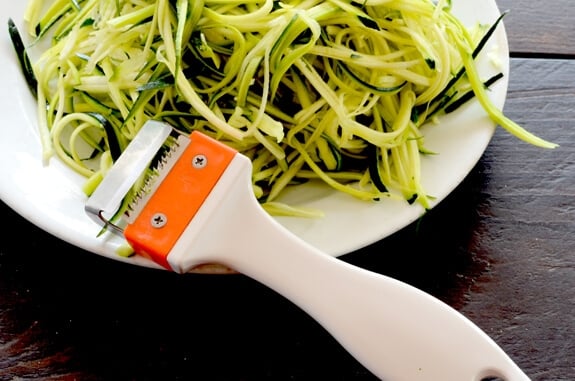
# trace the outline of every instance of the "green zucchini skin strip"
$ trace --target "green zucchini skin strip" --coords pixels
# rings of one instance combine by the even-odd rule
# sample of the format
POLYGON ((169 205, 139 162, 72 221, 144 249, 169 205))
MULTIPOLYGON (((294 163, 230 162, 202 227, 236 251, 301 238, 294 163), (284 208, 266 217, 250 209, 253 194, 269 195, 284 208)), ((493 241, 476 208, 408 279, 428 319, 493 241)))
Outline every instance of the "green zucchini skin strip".
POLYGON ((22 39, 22 37, 17 27, 11 17, 8 21, 8 29, 10 37, 18 59, 20 66, 27 84, 32 94, 36 99, 37 95, 37 90, 38 82, 34 73, 34 71, 28 55, 26 51, 26 47, 22 39))
POLYGON ((113 161, 116 161, 120 156, 123 150, 118 137, 118 134, 111 122, 102 115, 97 113, 88 113, 102 125, 106 134, 106 137, 111 156, 113 161))
MULTIPOLYGON (((431 198, 420 185, 420 156, 429 153, 420 127, 439 116, 457 111, 464 104, 476 100, 495 123, 521 140, 547 149, 557 146, 524 130, 494 107, 485 91, 502 77, 498 72, 486 80, 480 78, 475 62, 506 15, 504 11, 492 25, 466 28, 450 13, 449 1, 414 0, 365 2, 300 0, 245 2, 170 0, 115 1, 87 0, 49 0, 41 12, 42 0, 30 0, 25 17, 32 47, 27 48, 11 19, 9 29, 19 61, 33 95, 38 99, 45 158, 54 153, 87 179, 86 193, 93 188, 147 119, 164 120, 184 132, 199 130, 235 148, 253 160, 254 168, 252 180, 256 196, 272 212, 298 214, 296 209, 275 202, 285 189, 313 179, 359 199, 374 200, 398 196, 408 203, 418 203, 427 209, 431 198), (48 46, 34 63, 29 61, 27 50, 41 46, 48 46)), ((303 210, 300 215, 317 215, 303 210)))

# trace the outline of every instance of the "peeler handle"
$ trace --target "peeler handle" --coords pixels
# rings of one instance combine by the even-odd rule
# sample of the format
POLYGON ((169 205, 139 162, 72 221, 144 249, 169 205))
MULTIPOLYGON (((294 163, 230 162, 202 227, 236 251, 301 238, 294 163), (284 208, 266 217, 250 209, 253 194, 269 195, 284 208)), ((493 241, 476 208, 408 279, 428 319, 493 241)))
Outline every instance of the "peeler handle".
POLYGON ((293 302, 321 324, 345 349, 374 374, 388 381, 444 380, 449 381, 480 381, 489 377, 498 377, 506 381, 528 381, 529 379, 501 348, 486 334, 469 320, 450 306, 416 288, 386 276, 365 270, 323 253, 295 236, 267 214, 258 204, 252 193, 249 177, 242 173, 249 169, 250 163, 242 159, 232 162, 231 170, 237 172, 237 176, 227 176, 228 186, 224 186, 206 201, 193 221, 196 227, 185 233, 185 239, 181 239, 180 260, 175 254, 176 261, 183 262, 182 272, 194 264, 217 262, 228 266, 264 284, 293 302))

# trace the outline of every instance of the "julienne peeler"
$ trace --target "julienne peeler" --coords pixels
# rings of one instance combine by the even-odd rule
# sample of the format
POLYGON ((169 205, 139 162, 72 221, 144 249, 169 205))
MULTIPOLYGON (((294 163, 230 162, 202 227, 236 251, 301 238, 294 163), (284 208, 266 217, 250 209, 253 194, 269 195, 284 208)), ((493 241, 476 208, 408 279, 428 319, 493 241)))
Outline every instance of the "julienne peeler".
POLYGON ((461 313, 425 292, 392 278, 357 267, 319 251, 290 232, 264 211, 254 196, 251 181, 251 160, 222 143, 197 131, 188 135, 178 132, 169 125, 156 121, 147 121, 86 202, 85 211, 99 224, 124 237, 136 254, 146 256, 169 270, 184 274, 201 264, 220 264, 235 270, 271 288, 298 306, 318 322, 353 356, 377 377, 387 381, 482 381, 489 380, 522 381, 530 379, 491 338, 461 313), (157 163, 155 179, 144 186, 138 194, 137 201, 119 222, 112 222, 126 196, 152 162, 157 163), (167 139, 171 142, 165 150, 167 139))

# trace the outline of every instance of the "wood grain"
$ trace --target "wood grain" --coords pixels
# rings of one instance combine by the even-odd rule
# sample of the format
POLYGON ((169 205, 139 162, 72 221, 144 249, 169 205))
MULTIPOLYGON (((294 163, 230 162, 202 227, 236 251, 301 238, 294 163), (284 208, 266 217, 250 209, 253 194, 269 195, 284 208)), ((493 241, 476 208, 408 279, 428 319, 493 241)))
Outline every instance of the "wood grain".
MULTIPOLYGON (((386 239, 341 259, 404 280, 440 298, 467 315, 497 341, 534 381, 575 381, 575 181, 575 27, 575 0, 498 0, 499 8, 511 10, 505 20, 512 55, 508 97, 503 112, 527 129, 560 145, 556 150, 544 150, 525 144, 499 128, 478 165, 454 192, 423 219, 386 239)), ((277 294, 241 275, 211 276, 200 275, 182 276, 161 271, 138 268, 86 253, 45 233, 0 203, 1 216, 9 223, 3 228, 0 243, 0 380, 94 381, 121 380, 139 381, 158 380, 375 380, 373 376, 342 349, 317 323, 277 294)))
POLYGON ((483 201, 477 205, 477 212, 480 216, 475 234, 477 239, 473 250, 482 254, 490 264, 489 270, 476 278, 467 302, 461 311, 479 322, 515 359, 534 380, 569 380, 575 377, 575 319, 569 317, 575 310, 575 216, 575 82, 575 62, 570 60, 549 60, 513 59, 511 69, 511 81, 505 110, 506 114, 529 130, 561 145, 550 152, 519 143, 501 130, 497 132, 477 169, 484 179, 479 191, 483 201))
POLYGON ((575 57, 575 29, 573 25, 575 18, 575 2, 568 0, 552 0, 544 1, 522 0, 496 0, 501 11, 510 11, 504 18, 504 23, 508 36, 511 53, 516 56, 540 56, 555 57, 553 56, 575 57))

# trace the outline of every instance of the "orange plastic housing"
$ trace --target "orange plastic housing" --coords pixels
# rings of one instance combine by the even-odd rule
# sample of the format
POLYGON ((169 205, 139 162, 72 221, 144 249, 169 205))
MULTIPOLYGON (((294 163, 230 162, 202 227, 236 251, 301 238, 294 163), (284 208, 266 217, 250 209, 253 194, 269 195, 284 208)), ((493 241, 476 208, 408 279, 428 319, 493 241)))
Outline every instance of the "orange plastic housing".
POLYGON ((125 228, 124 233, 126 239, 136 253, 147 257, 166 268, 172 270, 166 258, 184 230, 193 218, 237 152, 231 148, 199 132, 193 132, 190 137, 191 142, 179 157, 168 159, 177 161, 169 172, 157 187, 153 194, 134 222, 125 228), (208 163, 202 167, 193 165, 193 161, 197 159, 200 154, 208 163), (165 219, 160 223, 152 220, 157 218, 165 219))

